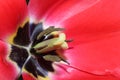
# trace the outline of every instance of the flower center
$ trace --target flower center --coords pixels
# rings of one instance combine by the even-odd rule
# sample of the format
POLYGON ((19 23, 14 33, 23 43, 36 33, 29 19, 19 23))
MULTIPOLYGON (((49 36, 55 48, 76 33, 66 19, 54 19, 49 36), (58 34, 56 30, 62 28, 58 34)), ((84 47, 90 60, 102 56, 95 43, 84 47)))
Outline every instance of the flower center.
POLYGON ((54 56, 56 55, 53 56, 53 55, 46 54, 48 55, 43 56, 44 59, 48 61, 54 61, 52 62, 57 61, 61 61, 61 60, 58 56, 59 54, 57 52, 61 50, 65 50, 68 49, 68 44, 67 46, 66 38, 65 34, 60 31, 64 29, 60 28, 57 28, 51 27, 47 29, 38 34, 32 45, 32 46, 30 50, 31 53, 35 54, 35 53, 40 55, 41 54, 45 53, 44 54, 51 52, 49 51, 55 51, 58 55, 54 56))
MULTIPOLYGON (((62 49, 67 49, 68 47, 67 43, 65 41, 65 34, 64 33, 54 32, 56 31, 52 32, 44 38, 47 39, 51 37, 54 37, 50 39, 42 42, 40 42, 34 46, 33 45, 33 49, 35 49, 36 53, 39 53, 37 54, 48 52, 53 50, 62 49)), ((39 37, 38 35, 38 39, 39 41, 39 37)))
POLYGON ((26 68, 24 69, 28 71, 28 72, 33 74, 34 77, 40 76, 44 77, 48 75, 46 74, 49 72, 53 72, 54 70, 53 66, 52 65, 53 62, 58 62, 62 61, 67 62, 65 56, 63 54, 64 50, 68 49, 68 46, 65 34, 61 31, 65 30, 62 28, 56 28, 52 26, 44 30, 43 31, 43 27, 42 23, 36 24, 30 24, 26 23, 23 28, 19 27, 17 33, 13 40, 13 43, 15 44, 11 44, 11 52, 9 56, 11 60, 17 63, 17 64, 20 68, 22 71, 22 68, 26 68))

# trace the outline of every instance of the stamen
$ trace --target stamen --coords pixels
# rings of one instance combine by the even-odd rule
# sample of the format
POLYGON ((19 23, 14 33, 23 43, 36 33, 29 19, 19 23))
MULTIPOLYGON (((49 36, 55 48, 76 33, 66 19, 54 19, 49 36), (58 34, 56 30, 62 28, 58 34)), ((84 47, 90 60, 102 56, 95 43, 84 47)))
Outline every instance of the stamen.
POLYGON ((36 49, 39 50, 40 50, 48 46, 49 45, 46 45, 42 46, 36 49))
POLYGON ((59 36, 58 40, 53 43, 53 45, 57 46, 58 45, 62 45, 60 44, 64 43, 66 37, 64 33, 61 33, 59 36))
POLYGON ((33 47, 35 49, 37 53, 45 53, 46 52, 62 48, 62 49, 67 49, 68 47, 67 43, 65 42, 65 38, 66 38, 64 33, 61 33, 58 38, 53 38, 53 39, 51 39, 39 43, 33 47), (46 47, 41 49, 41 47, 46 46, 46 47), (47 46, 46 45, 47 45, 47 46), (40 49, 39 49, 40 48, 40 49))
POLYGON ((68 39, 70 40, 65 40, 65 42, 72 42, 74 40, 72 39, 68 39))
POLYGON ((57 31, 53 31, 55 32, 52 32, 49 34, 45 36, 44 40, 46 40, 59 37, 59 32, 57 31))
POLYGON ((51 36, 52 35, 55 37, 59 37, 59 32, 58 31, 55 31, 51 32, 51 36))
POLYGON ((62 49, 64 50, 68 49, 68 45, 65 41, 61 46, 62 49))
POLYGON ((33 47, 36 51, 38 53, 42 53, 54 50, 54 48, 53 43, 59 38, 52 38, 54 39, 47 40, 39 43, 33 47), (39 50, 39 48, 45 46, 45 45, 49 45, 41 50, 39 50))
POLYGON ((18 74, 18 78, 16 79, 22 79, 22 69, 24 68, 36 78, 37 78, 39 74, 40 76, 45 78, 50 70, 51 73, 52 71, 53 73, 54 69, 52 65, 55 62, 61 62, 61 61, 66 63, 69 64, 66 59, 66 57, 62 54, 61 50, 63 51, 69 48, 67 42, 71 42, 73 40, 66 40, 66 35, 62 32, 63 28, 54 28, 54 26, 52 26, 48 28, 45 30, 43 30, 43 26, 42 23, 38 24, 37 24, 31 27, 35 27, 37 28, 32 28, 29 30, 30 25, 28 24, 30 23, 26 23, 25 27, 21 28, 18 29, 18 31, 17 35, 14 39, 14 43, 17 43, 14 45, 18 45, 18 48, 17 48, 13 46, 12 49, 11 53, 9 57, 15 62, 16 62, 21 69, 20 73, 18 74), (23 35, 26 31, 26 35, 23 36, 25 37, 19 37, 23 35), (26 42, 24 45, 23 42, 26 42))
POLYGON ((47 29, 42 32, 37 36, 37 40, 39 40, 42 36, 47 35, 52 32, 55 31, 61 31, 65 29, 61 28, 57 28, 51 27, 47 29))
POLYGON ((50 39, 54 38, 55 37, 51 34, 47 35, 46 35, 44 39, 44 41, 50 39))
POLYGON ((53 61, 60 62, 61 60, 61 58, 59 56, 55 55, 46 55, 42 57, 45 59, 45 60, 55 62, 53 61))

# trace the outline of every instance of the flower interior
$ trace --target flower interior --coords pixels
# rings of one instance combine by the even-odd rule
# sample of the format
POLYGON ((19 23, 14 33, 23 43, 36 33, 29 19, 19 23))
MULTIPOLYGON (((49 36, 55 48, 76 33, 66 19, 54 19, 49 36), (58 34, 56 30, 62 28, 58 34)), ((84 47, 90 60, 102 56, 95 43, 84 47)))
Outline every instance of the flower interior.
POLYGON ((30 73, 36 78, 38 78, 38 76, 45 77, 47 77, 49 71, 50 72, 54 72, 54 70, 53 65, 52 67, 53 62, 58 62, 63 61, 67 63, 66 59, 62 52, 64 52, 64 50, 68 49, 68 43, 67 45, 68 40, 66 40, 66 36, 65 35, 62 31, 65 29, 61 28, 55 28, 54 26, 50 26, 50 27, 44 30, 43 29, 43 24, 41 23, 35 24, 33 23, 31 24, 30 25, 28 21, 23 27, 19 27, 15 36, 13 39, 13 44, 11 44, 11 52, 9 56, 10 59, 16 63, 21 70, 21 71, 17 78, 19 79, 23 79, 22 75, 22 71, 23 69, 30 73))

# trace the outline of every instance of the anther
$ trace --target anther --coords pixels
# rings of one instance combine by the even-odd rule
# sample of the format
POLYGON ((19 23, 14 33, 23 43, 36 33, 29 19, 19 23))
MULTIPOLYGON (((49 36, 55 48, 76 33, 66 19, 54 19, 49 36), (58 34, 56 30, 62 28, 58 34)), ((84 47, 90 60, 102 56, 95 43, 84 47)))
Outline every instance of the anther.
POLYGON ((68 39, 70 40, 65 40, 65 42, 72 42, 74 40, 72 39, 68 39))

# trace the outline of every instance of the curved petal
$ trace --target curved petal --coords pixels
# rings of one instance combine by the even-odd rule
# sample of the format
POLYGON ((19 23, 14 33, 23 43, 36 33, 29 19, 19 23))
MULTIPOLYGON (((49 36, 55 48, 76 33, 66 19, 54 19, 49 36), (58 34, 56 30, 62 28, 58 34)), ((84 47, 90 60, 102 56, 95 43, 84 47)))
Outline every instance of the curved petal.
POLYGON ((38 19, 36 20, 40 20, 42 16, 43 18, 44 19, 46 24, 53 25, 55 25, 57 22, 57 24, 67 19, 72 16, 77 14, 89 7, 96 3, 98 0, 66 0, 68 1, 60 0, 59 1, 53 0, 49 2, 46 1, 48 0, 31 0, 30 5, 29 3, 29 8, 30 14, 34 17, 38 19))
MULTIPOLYGON (((63 10, 70 12, 69 11, 68 7, 73 4, 67 4, 67 1, 60 5, 56 6, 56 7, 49 10, 47 15, 45 15, 48 25, 50 22, 50 25, 62 24, 66 29, 65 33, 67 34, 68 38, 73 38, 74 40, 71 44, 70 42, 70 47, 74 47, 73 48, 68 50, 65 54, 67 57, 70 64, 71 65, 85 71, 96 74, 97 75, 104 75, 108 73, 112 74, 114 76, 119 77, 120 73, 119 71, 120 67, 119 63, 120 53, 120 41, 120 31, 119 33, 120 27, 120 16, 119 12, 120 6, 120 2, 119 0, 113 1, 115 0, 108 1, 110 0, 98 0, 100 1, 96 4, 94 3, 97 3, 93 1, 91 5, 88 6, 87 4, 80 9, 80 12, 78 8, 79 7, 72 6, 72 8, 76 8, 75 13, 72 14, 71 13, 69 17, 65 11, 66 14, 63 14, 63 10), (64 4, 64 8, 63 6, 64 4), (67 5, 67 9, 66 7, 67 5)), ((109 78, 109 76, 106 77, 102 79, 101 77, 101 80, 106 80, 106 78, 108 79, 117 80, 119 78, 117 78, 110 76, 110 79, 109 78)), ((97 79, 93 76, 94 77, 87 77, 87 79, 97 79)), ((71 0, 69 3, 74 3, 71 0)), ((85 0, 79 2, 81 2, 83 1, 83 4, 85 0)), ((72 9, 70 9, 71 12, 71 10, 75 11, 72 9)), ((59 74, 58 78, 60 76, 59 74)), ((77 0, 76 3, 77 5, 77 0)), ((79 72, 75 73, 76 74, 79 72)))
MULTIPOLYGON (((74 47, 72 48, 74 49, 71 49, 67 51, 66 50, 66 55, 68 59, 68 63, 69 61, 71 65, 83 70, 96 74, 100 75, 105 73, 109 72, 113 74, 112 72, 117 68, 119 68, 117 71, 116 69, 117 75, 118 73, 120 74, 119 72, 120 66, 119 64, 120 56, 120 48, 119 44, 120 46, 119 40, 120 42, 120 33, 113 33, 115 34, 108 35, 103 37, 102 35, 101 39, 90 41, 85 43, 81 43, 76 37, 72 44, 70 46, 74 47)), ((91 39, 88 37, 86 37, 86 39, 91 39)), ((99 37, 101 36, 98 36, 95 38, 99 37)), ((115 73, 114 75, 116 75, 115 73)))
POLYGON ((11 80, 15 80, 17 75, 17 71, 18 72, 16 68, 14 67, 16 66, 12 64, 14 63, 9 62, 7 57, 8 55, 9 50, 8 49, 9 45, 1 41, 0 42, 0 80, 9 80, 7 79, 11 80))
POLYGON ((22 22, 25 18, 27 15, 27 6, 25 0, 3 0, 5 1, 1 0, 0 1, 0 39, 6 38, 6 36, 14 32, 18 25, 22 23, 22 22))
POLYGON ((51 1, 47 0, 30 0, 28 7, 30 16, 31 17, 35 19, 39 20, 46 14, 48 10, 55 7, 60 4, 60 3, 64 1, 65 0, 49 0, 51 1))
POLYGON ((66 30, 65 33, 67 34, 68 38, 73 38, 74 41, 68 45, 74 49, 68 49, 70 50, 66 51, 66 55, 71 65, 86 71, 100 75, 101 74, 109 72, 114 75, 116 76, 116 75, 120 75, 119 68, 120 70, 120 63, 119 65, 120 55, 120 31, 119 33, 120 27, 120 10, 119 12, 120 6, 120 2, 119 0, 113 1, 115 0, 108 1, 110 0, 101 0, 99 3, 81 13, 69 19, 65 22, 64 21, 64 26, 66 26, 66 30))
POLYGON ((55 8, 49 12, 47 13, 50 13, 46 16, 45 23, 48 25, 53 25, 58 26, 56 25, 60 26, 62 22, 72 17, 73 16, 78 14, 85 10, 94 5, 98 2, 100 1, 98 0, 68 0, 63 2, 55 8))
POLYGON ((50 74, 51 79, 54 80, 119 80, 119 78, 117 78, 117 77, 110 74, 109 73, 105 75, 97 75, 89 73, 83 71, 79 71, 77 70, 64 65, 59 65, 59 67, 54 68, 57 70, 54 74, 50 74), (64 67, 64 69, 60 68, 63 67, 64 67), (66 68, 66 72, 65 70, 66 68))

